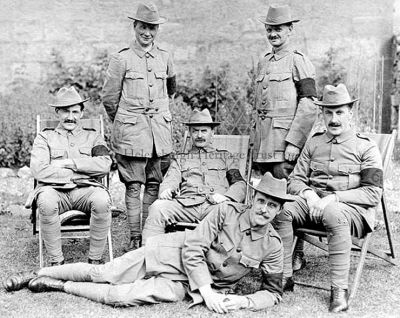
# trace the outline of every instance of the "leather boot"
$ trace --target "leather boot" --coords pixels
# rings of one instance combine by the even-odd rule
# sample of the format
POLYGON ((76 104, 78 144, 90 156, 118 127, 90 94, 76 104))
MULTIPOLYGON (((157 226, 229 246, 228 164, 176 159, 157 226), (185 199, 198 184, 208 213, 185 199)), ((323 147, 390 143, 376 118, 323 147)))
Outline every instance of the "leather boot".
POLYGON ((283 277, 282 282, 283 289, 284 293, 286 291, 293 292, 294 290, 294 281, 292 277, 283 277))
POLYGON ((64 264, 64 260, 63 260, 59 262, 51 262, 50 265, 51 267, 55 266, 59 266, 64 264))
POLYGON ((125 244, 124 250, 125 252, 129 252, 139 248, 142 246, 142 239, 141 235, 135 235, 137 236, 132 236, 129 243, 126 246, 125 244))
POLYGON ((348 290, 335 287, 331 287, 331 292, 330 303, 329 312, 337 313, 341 311, 346 311, 348 308, 348 290))
POLYGON ((37 272, 35 271, 25 271, 10 276, 3 281, 3 285, 6 291, 10 292, 19 290, 28 286, 28 283, 33 279, 37 277, 37 272))
POLYGON ((103 264, 103 262, 100 258, 100 260, 96 260, 89 258, 88 259, 88 263, 94 265, 99 265, 103 264))
POLYGON ((39 276, 29 282, 28 287, 32 292, 36 292, 59 291, 64 291, 64 287, 65 281, 64 281, 47 276, 39 276))
POLYGON ((293 271, 294 272, 298 271, 302 269, 306 266, 306 261, 304 257, 304 253, 303 252, 295 251, 293 255, 292 267, 293 271))

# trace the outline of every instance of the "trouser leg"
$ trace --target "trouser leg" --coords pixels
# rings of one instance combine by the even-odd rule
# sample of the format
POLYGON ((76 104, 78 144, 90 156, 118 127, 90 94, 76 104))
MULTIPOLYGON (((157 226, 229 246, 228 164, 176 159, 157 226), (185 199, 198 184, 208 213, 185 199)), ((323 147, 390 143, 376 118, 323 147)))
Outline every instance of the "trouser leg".
POLYGON ((199 212, 200 208, 200 205, 188 207, 185 207, 176 200, 156 200, 149 208, 149 215, 145 223, 143 231, 143 245, 149 237, 165 233, 166 226, 173 223, 182 221, 187 222, 196 222, 201 216, 199 212))
POLYGON ((184 299, 186 294, 186 289, 181 282, 175 282, 165 278, 159 277, 152 277, 148 279, 141 279, 129 284, 114 285, 106 284, 67 282, 64 287, 65 291, 68 293, 90 299, 94 301, 110 305, 119 306, 134 306, 146 304, 153 304, 163 302, 176 302, 184 299))
POLYGON ((70 195, 73 202, 73 208, 90 214, 90 244, 88 257, 93 260, 100 260, 103 254, 108 234, 111 224, 111 202, 109 194, 105 189, 98 187, 86 187, 82 188, 78 188, 72 191, 70 195))
POLYGON ((140 224, 141 204, 140 197, 141 187, 140 183, 135 182, 133 183, 126 184, 125 200, 127 211, 127 218, 131 237, 137 236, 141 234, 140 224))
POLYGON ((133 251, 126 253, 110 262, 104 264, 98 265, 83 263, 77 263, 43 268, 38 271, 38 276, 49 276, 58 279, 67 281, 82 282, 107 283, 116 285, 117 284, 124 284, 131 283, 137 279, 140 279, 144 277, 146 272, 145 267, 144 248, 140 248, 133 251))
POLYGON ((285 203, 281 212, 278 216, 276 216, 273 222, 273 226, 280 236, 282 240, 284 251, 284 264, 283 277, 290 277, 293 275, 292 260, 292 253, 294 233, 293 228, 300 227, 306 223, 307 219, 307 215, 308 207, 306 201, 300 197, 296 197, 296 201, 290 202, 285 203))
POLYGON ((39 218, 42 235, 49 259, 51 263, 60 262, 64 260, 61 241, 61 227, 59 215, 62 212, 70 209, 71 207, 66 193, 60 192, 48 186, 42 188, 40 193, 37 198, 37 205, 39 213, 39 218))

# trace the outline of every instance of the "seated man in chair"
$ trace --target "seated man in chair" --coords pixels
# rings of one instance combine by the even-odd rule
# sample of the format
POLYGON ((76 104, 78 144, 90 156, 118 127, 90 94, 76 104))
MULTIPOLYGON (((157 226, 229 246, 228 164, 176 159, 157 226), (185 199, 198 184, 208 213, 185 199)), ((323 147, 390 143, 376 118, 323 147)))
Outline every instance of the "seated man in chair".
POLYGON ((102 136, 93 129, 85 128, 80 124, 84 109, 84 103, 87 99, 83 100, 74 87, 68 88, 63 87, 58 91, 54 104, 50 104, 55 110, 60 122, 55 129, 46 129, 38 134, 33 143, 30 166, 32 173, 38 184, 27 203, 29 207, 34 199, 38 208, 41 232, 51 265, 58 265, 64 262, 61 244, 60 221, 59 214, 71 210, 77 210, 90 214, 90 235, 89 262, 100 263, 111 223, 110 197, 108 192, 96 178, 104 176, 110 171, 111 161, 108 148, 102 136))
POLYGON ((227 200, 238 202, 242 202, 246 194, 246 185, 238 169, 239 163, 229 152, 216 149, 212 146, 213 130, 219 123, 213 121, 207 108, 201 111, 195 109, 191 115, 188 123, 192 146, 188 151, 178 154, 172 162, 166 175, 160 186, 159 197, 149 208, 149 215, 145 223, 143 233, 143 243, 145 243, 148 237, 164 233, 166 226, 176 222, 198 222, 220 203, 227 200))
POLYGON ((127 253, 104 265, 96 265, 81 263, 42 268, 38 271, 24 272, 10 276, 3 283, 7 291, 15 291, 27 286, 32 292, 60 291, 82 297, 105 304, 117 306, 135 306, 139 305, 181 301, 188 295, 194 300, 191 306, 204 302, 211 311, 224 313, 244 308, 255 310, 270 307, 280 302, 282 294, 282 244, 280 238, 270 224, 276 215, 280 213, 284 201, 293 200, 286 192, 286 181, 273 178, 268 172, 255 189, 256 193, 251 207, 226 200, 205 217, 193 231, 176 232, 150 237, 145 246, 127 253), (250 272, 252 268, 260 268, 262 272, 262 283, 258 291, 252 294, 242 296, 224 293, 233 288, 241 278, 250 272))
POLYGON ((345 85, 340 83, 337 87, 329 85, 325 86, 323 94, 323 100, 315 104, 322 106, 322 113, 327 131, 317 132, 307 142, 289 179, 288 189, 289 193, 297 195, 295 201, 285 204, 283 211, 275 221, 274 227, 282 238, 284 249, 284 290, 293 290, 292 269, 292 258, 293 228, 303 227, 321 229, 327 232, 331 289, 330 307, 328 311, 337 312, 348 310, 348 281, 350 265, 351 235, 360 238, 374 229, 375 206, 381 201, 383 177, 381 156, 377 145, 361 134, 355 132, 351 126, 353 104, 356 100, 351 99, 345 85))

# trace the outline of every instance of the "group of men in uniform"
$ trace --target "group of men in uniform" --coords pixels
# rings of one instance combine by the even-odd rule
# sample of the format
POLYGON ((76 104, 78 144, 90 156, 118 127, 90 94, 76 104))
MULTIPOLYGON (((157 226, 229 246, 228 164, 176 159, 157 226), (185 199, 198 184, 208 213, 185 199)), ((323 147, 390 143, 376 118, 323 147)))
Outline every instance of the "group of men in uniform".
POLYGON ((154 42, 159 26, 167 20, 160 16, 155 4, 139 4, 136 14, 132 18, 135 38, 129 47, 111 56, 103 89, 103 104, 113 124, 111 146, 116 155, 119 175, 126 188, 125 199, 130 230, 130 240, 125 254, 106 264, 100 263, 111 218, 109 194, 96 179, 109 172, 111 161, 107 147, 97 132, 82 127, 80 123, 85 102, 73 88, 61 88, 53 105, 61 122, 56 129, 43 131, 36 137, 32 152, 31 168, 39 184, 32 197, 37 202, 44 239, 51 265, 58 265, 12 275, 3 282, 7 291, 14 291, 26 287, 35 292, 62 291, 107 304, 127 306, 181 300, 190 295, 194 305, 204 301, 209 310, 222 313, 244 308, 258 310, 279 303, 283 292, 293 290, 293 254, 293 229, 302 226, 322 228, 327 231, 331 280, 330 312, 340 312, 348 309, 348 278, 350 259, 351 235, 361 237, 373 230, 375 208, 382 194, 382 162, 377 146, 366 137, 355 132, 351 124, 353 102, 344 84, 325 86, 322 101, 316 101, 315 70, 308 58, 290 46, 289 40, 297 19, 292 19, 289 6, 270 6, 267 15, 258 18, 264 25, 272 50, 261 57, 257 69, 255 103, 257 114, 254 138, 254 161, 263 175, 249 206, 243 204, 246 194, 246 183, 240 173, 237 160, 229 152, 215 149, 212 144, 214 129, 219 123, 213 121, 207 109, 193 111, 187 124, 192 145, 169 161, 172 150, 170 100, 175 94, 175 76, 171 55, 154 42), (61 248, 58 214, 69 209, 79 209, 91 215, 89 263, 64 264, 61 248), (261 289, 254 294, 243 296, 226 293, 253 268, 260 268, 263 275, 261 289), (178 221, 199 222, 195 230, 165 234, 165 227, 178 221), (316 118, 319 105, 327 129, 310 134, 316 118), (142 185, 144 189, 143 203, 139 198, 142 185))

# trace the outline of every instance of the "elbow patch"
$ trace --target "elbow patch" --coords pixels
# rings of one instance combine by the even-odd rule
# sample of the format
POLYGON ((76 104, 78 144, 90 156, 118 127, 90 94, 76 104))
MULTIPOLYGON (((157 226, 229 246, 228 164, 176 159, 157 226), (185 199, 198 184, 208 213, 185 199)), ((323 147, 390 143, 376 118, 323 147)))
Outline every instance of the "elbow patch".
POLYGON ((107 147, 103 145, 98 145, 94 147, 93 147, 91 151, 91 153, 92 157, 103 156, 107 156, 109 155, 109 151, 107 147))
POLYGON ((282 281, 283 277, 283 273, 276 273, 264 274, 263 272, 263 280, 261 288, 262 290, 266 290, 274 294, 279 294, 281 297, 283 293, 283 285, 282 281))
POLYGON ((298 96, 299 100, 300 99, 304 97, 317 97, 316 87, 315 84, 315 80, 311 78, 306 78, 294 83, 295 84, 298 96))
POLYGON ((381 169, 375 168, 369 168, 361 170, 360 175, 361 180, 360 183, 361 186, 377 186, 375 187, 383 188, 383 172, 381 169))
POLYGON ((169 96, 173 95, 176 91, 176 77, 174 74, 174 76, 167 78, 167 84, 166 82, 167 87, 167 91, 168 95, 169 96))
POLYGON ((231 185, 239 181, 244 181, 243 177, 241 175, 239 170, 237 169, 231 169, 226 172, 226 177, 228 181, 229 185, 231 185))

